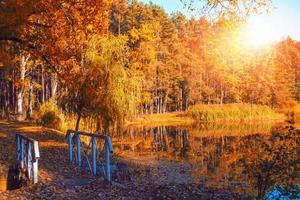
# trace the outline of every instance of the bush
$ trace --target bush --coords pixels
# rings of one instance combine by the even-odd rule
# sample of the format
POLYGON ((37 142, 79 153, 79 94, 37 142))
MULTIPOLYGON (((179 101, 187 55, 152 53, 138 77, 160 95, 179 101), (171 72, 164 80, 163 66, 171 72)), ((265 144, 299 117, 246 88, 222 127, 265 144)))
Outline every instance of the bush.
MULTIPOLYGON (((45 126, 53 128, 60 131, 65 132, 69 129, 75 128, 75 126, 77 119, 77 115, 71 114, 64 114, 61 110, 57 105, 55 101, 51 100, 49 100, 40 106, 40 107, 36 113, 34 113, 34 119, 35 117, 37 123, 43 126, 45 126)), ((92 120, 94 124, 93 118, 86 118, 82 117, 80 121, 80 130, 88 132, 91 132, 95 129, 90 125, 92 120)))
POLYGON ((59 108, 53 100, 50 100, 41 105, 37 113, 36 114, 37 119, 37 123, 41 124, 41 125, 57 129, 57 130, 61 130, 64 125, 64 116, 60 109, 59 108))
POLYGON ((56 112, 52 111, 48 111, 44 113, 41 117, 41 123, 44 127, 45 126, 53 128, 58 129, 61 127, 61 118, 58 116, 56 112))

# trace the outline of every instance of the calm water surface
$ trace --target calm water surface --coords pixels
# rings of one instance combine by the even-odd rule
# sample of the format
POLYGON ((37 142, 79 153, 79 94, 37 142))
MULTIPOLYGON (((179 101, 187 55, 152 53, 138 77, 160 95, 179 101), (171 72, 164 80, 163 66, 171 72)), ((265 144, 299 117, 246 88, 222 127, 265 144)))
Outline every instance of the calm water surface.
POLYGON ((151 158, 149 162, 174 164, 174 166, 183 165, 188 166, 187 170, 180 172, 186 180, 215 188, 226 189, 230 189, 234 191, 247 194, 261 198, 266 197, 269 199, 279 198, 295 199, 300 198, 299 188, 300 178, 299 172, 300 138, 300 132, 295 129, 292 125, 284 124, 260 123, 262 124, 202 124, 186 126, 131 127, 128 127, 123 133, 113 136, 114 147, 116 152, 126 157, 140 158, 137 162, 145 162, 151 158))

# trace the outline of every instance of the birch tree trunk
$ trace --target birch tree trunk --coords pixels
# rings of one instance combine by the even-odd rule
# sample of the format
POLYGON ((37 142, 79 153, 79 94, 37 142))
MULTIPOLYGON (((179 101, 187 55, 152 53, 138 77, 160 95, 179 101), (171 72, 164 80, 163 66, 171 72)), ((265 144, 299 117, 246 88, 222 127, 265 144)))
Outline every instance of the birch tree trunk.
POLYGON ((29 86, 28 101, 28 107, 27 114, 27 118, 31 118, 33 109, 32 108, 32 96, 33 88, 32 83, 30 80, 29 86))
MULTIPOLYGON (((24 91, 24 87, 23 85, 19 88, 17 96, 17 113, 22 116, 23 114, 23 99, 24 91)), ((30 57, 30 55, 26 56, 23 55, 21 59, 20 68, 20 82, 23 84, 25 80, 26 66, 27 63, 30 57)))
POLYGON ((51 77, 51 95, 54 100, 56 99, 57 88, 58 86, 57 74, 54 73, 51 77))

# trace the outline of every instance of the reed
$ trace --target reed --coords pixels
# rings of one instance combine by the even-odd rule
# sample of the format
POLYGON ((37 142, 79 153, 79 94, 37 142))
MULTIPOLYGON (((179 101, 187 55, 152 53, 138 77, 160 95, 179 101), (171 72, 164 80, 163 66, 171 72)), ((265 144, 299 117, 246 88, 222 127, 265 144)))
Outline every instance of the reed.
POLYGON ((282 114, 276 112, 269 107, 263 105, 241 104, 226 104, 220 105, 218 104, 208 105, 199 104, 192 107, 188 110, 187 115, 188 116, 198 121, 209 122, 221 121, 232 122, 246 122, 257 121, 278 120, 284 120, 285 116, 282 114))

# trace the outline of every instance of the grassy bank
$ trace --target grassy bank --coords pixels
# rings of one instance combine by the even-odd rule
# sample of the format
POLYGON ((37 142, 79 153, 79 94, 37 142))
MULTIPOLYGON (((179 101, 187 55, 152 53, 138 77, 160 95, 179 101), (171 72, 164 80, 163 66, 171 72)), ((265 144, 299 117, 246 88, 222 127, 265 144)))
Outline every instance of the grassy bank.
POLYGON ((279 120, 283 120, 285 119, 284 115, 276 112, 269 107, 260 105, 240 104, 225 104, 223 105, 198 105, 194 106, 187 111, 187 116, 197 121, 210 122, 220 121, 231 122, 248 122, 256 121, 279 120))
POLYGON ((181 125, 193 123, 194 121, 195 120, 187 116, 185 112, 171 112, 173 113, 154 114, 143 115, 136 117, 135 118, 131 120, 126 122, 127 127, 128 126, 133 125, 135 126, 142 125, 156 126, 163 125, 178 125, 183 124, 181 125))
MULTIPOLYGON (((158 114, 153 114, 141 115, 126 121, 125 126, 148 126, 171 125, 184 125, 191 124, 195 122, 253 122, 283 120, 285 119, 284 114, 279 114, 267 106, 243 104, 226 104, 222 105, 197 105, 190 108, 188 112, 177 112, 158 114)), ((49 101, 42 105, 40 109, 36 114, 36 118, 38 123, 64 132, 68 129, 75 127, 77 116, 75 115, 66 115, 58 108, 54 102, 49 101)), ((83 118, 80 122, 80 130, 89 132, 93 132, 96 128, 94 118, 83 118)))
POLYGON ((132 120, 127 122, 127 125, 149 125, 153 126, 162 125, 178 125, 191 124, 195 122, 250 122, 252 123, 264 121, 281 121, 285 120, 285 115, 277 112, 267 106, 258 105, 242 104, 224 104, 222 105, 197 105, 190 108, 188 112, 179 112, 159 114, 144 115, 137 117, 132 120))

